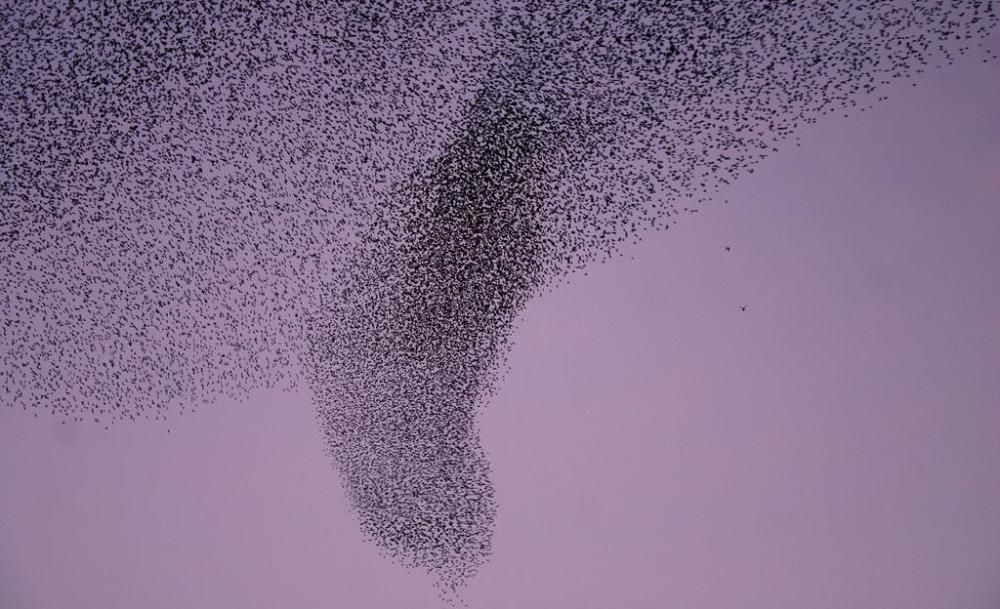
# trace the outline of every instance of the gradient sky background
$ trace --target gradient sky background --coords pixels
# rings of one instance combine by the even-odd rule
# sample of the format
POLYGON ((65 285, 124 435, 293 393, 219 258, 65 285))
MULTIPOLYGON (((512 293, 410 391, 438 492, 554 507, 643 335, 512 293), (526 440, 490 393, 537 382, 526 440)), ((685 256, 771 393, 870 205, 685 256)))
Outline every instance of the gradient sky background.
MULTIPOLYGON (((732 203, 708 207, 614 261, 530 304, 516 335, 510 373, 480 421, 500 504, 493 559, 464 595, 472 608, 484 608, 995 609, 1000 606, 1000 272, 1000 66, 969 60, 886 89, 890 99, 867 111, 823 120, 723 193, 732 203)), ((428 608, 441 606, 427 576, 400 568, 363 540, 327 458, 308 395, 261 392, 246 403, 224 403, 162 423, 62 426, 55 420, 0 407, 0 609, 235 608, 428 608)))

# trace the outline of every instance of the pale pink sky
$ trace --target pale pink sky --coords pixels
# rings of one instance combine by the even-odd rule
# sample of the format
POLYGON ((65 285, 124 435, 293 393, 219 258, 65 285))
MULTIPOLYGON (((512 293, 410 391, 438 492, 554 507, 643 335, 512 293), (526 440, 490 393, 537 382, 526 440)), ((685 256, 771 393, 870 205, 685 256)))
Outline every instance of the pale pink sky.
MULTIPOLYGON (((509 375, 480 421, 500 504, 493 560, 466 590, 469 607, 488 609, 682 608, 687 609, 994 609, 1000 605, 1000 272, 1000 79, 997 64, 964 63, 888 89, 890 100, 849 119, 831 118, 802 132, 802 147, 788 146, 726 192, 731 204, 711 206, 630 252, 529 305, 517 334, 509 375)), ((261 393, 245 404, 225 403, 164 423, 62 428, 55 421, 0 407, 0 609, 439 608, 428 577, 399 568, 362 539, 330 466, 306 395, 261 393)))

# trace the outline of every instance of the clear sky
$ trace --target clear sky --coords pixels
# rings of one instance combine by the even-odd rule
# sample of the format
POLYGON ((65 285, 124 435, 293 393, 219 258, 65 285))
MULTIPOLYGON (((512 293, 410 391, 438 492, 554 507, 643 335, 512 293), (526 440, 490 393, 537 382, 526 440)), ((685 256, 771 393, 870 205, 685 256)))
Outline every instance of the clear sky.
MULTIPOLYGON (((500 504, 493 559, 465 591, 470 608, 630 608, 993 609, 1000 605, 1000 272, 1000 79, 997 65, 968 61, 886 89, 889 99, 868 111, 824 119, 723 193, 731 203, 710 205, 617 259, 531 303, 521 318, 508 375, 480 421, 500 504)), ((62 426, 55 420, 0 407, 0 609, 376 608, 441 606, 426 576, 397 567, 362 538, 329 462, 306 394, 259 393, 245 403, 224 403, 163 423, 62 426)))

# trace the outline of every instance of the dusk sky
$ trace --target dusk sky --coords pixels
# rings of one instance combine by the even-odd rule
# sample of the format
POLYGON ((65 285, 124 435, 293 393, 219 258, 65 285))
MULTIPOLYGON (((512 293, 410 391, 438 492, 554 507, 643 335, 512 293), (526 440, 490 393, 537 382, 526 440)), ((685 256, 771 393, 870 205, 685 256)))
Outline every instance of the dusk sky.
MULTIPOLYGON (((492 558, 462 593, 475 609, 778 609, 995 609, 1000 606, 1000 272, 1000 73, 996 64, 969 57, 883 89, 888 99, 865 111, 823 118, 735 183, 697 213, 529 303, 519 319, 507 373, 478 421, 499 504, 492 558)), ((326 451, 308 393, 261 392, 157 422, 67 425, 14 408, 0 408, 0 609, 442 608, 428 575, 400 567, 362 537, 326 451)))

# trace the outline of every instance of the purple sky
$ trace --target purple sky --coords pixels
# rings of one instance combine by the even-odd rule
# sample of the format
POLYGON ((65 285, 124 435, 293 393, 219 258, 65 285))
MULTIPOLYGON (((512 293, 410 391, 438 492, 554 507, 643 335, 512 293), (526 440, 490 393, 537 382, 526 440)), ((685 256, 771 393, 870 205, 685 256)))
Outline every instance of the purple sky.
MULTIPOLYGON (((966 62, 887 89, 890 100, 860 114, 823 120, 725 192, 732 203, 708 207, 614 261, 530 304, 516 336, 510 373, 480 421, 500 504, 493 560, 469 586, 465 598, 475 609, 584 608, 994 609, 1000 605, 1000 155, 1000 84, 997 65, 966 62)), ((362 539, 326 454, 307 394, 260 393, 247 403, 221 403, 168 423, 70 427, 0 407, 0 609, 352 608, 440 607, 428 577, 399 568, 362 539)))

